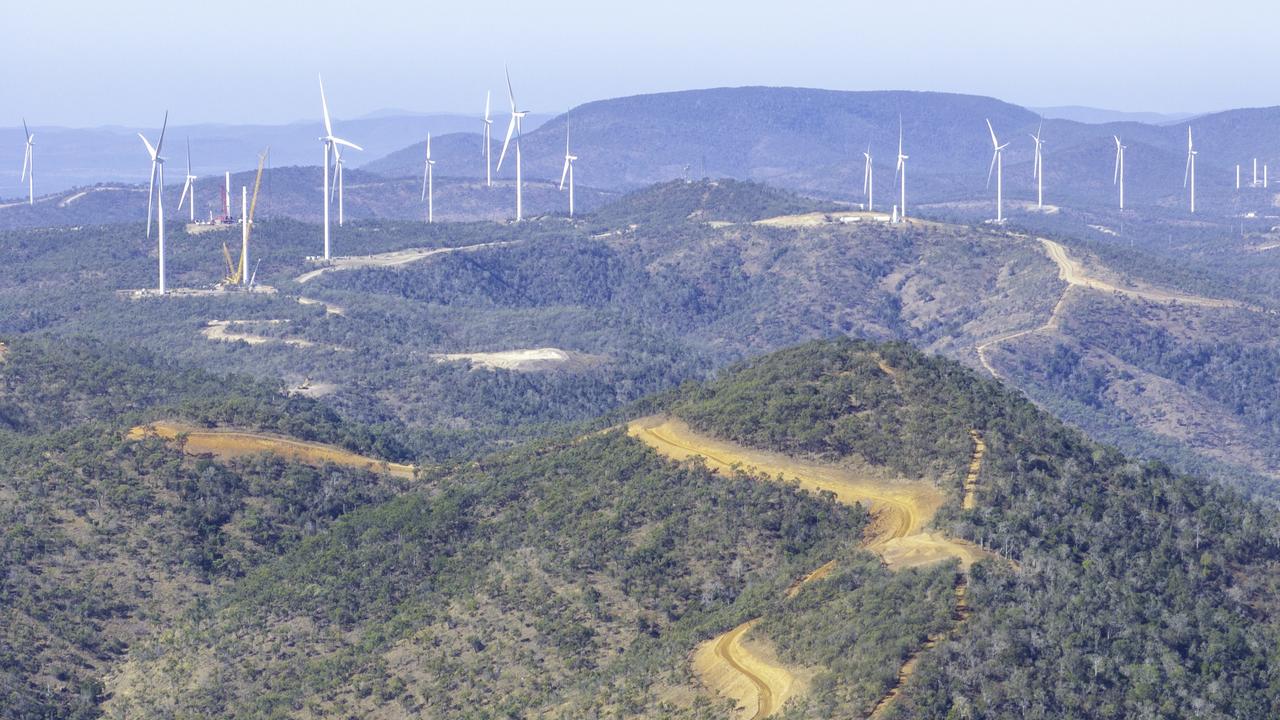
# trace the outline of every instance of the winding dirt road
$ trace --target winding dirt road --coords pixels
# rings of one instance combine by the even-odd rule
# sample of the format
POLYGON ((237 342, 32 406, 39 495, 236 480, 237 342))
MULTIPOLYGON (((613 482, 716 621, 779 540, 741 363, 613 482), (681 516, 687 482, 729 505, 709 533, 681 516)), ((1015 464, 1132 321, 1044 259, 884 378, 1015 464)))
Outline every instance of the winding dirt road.
MULTIPOLYGON (((630 422, 627 432, 667 456, 680 461, 700 456, 709 467, 718 471, 748 470, 795 484, 809 491, 831 491, 840 503, 868 505, 873 517, 863 545, 880 555, 893 570, 957 558, 965 571, 973 562, 990 555, 976 546, 923 530, 944 502, 944 496, 933 484, 868 477, 848 468, 806 462, 783 454, 757 450, 697 433, 683 421, 656 415, 630 422)), ((736 702, 754 720, 767 717, 784 705, 787 699, 803 691, 790 668, 752 651, 743 641, 757 620, 749 621, 705 643, 694 654, 694 669, 706 686, 736 702)), ((804 584, 821 580, 835 568, 834 559, 817 569, 787 590, 788 597, 795 595, 804 584)), ((975 461, 969 466, 976 479, 975 462, 980 469, 981 457, 975 444, 975 461)), ((910 675, 910 668, 905 667, 899 683, 910 675)), ((899 692, 899 684, 889 694, 899 692)))
POLYGON ((1225 309, 1242 309, 1258 312, 1267 312, 1262 308, 1232 300, 1205 297, 1173 290, 1149 287, 1123 287, 1090 274, 1082 262, 1071 257, 1063 245, 1045 238, 1037 238, 1049 258, 1057 265, 1059 279, 1068 284, 1047 320, 1042 325, 1000 335, 976 345, 975 349, 981 364, 992 376, 998 379, 1002 377, 988 358, 988 350, 997 345, 1034 333, 1057 328, 1060 322, 1061 314, 1071 292, 1076 288, 1120 295, 1135 299, 1164 304, 1177 303, 1201 307, 1225 309))

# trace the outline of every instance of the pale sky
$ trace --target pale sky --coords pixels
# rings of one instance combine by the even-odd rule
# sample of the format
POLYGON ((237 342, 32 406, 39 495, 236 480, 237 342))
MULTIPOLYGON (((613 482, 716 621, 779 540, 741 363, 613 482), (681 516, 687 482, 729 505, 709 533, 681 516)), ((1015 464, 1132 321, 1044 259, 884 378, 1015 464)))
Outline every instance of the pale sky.
POLYGON ((658 91, 737 85, 789 85, 848 90, 937 90, 989 95, 1027 106, 1085 105, 1125 111, 1190 112, 1280 104, 1273 30, 1280 25, 1280 3, 1125 0, 926 2, 920 0, 741 2, 717 0, 652 0, 627 4, 580 0, 481 3, 369 0, 274 3, 269 0, 26 2, 10 8, 0 58, 0 126, 15 126, 24 114, 34 125, 154 125, 167 108, 173 122, 279 123, 317 116, 316 74, 323 71, 334 116, 353 117, 384 108, 479 113, 488 88, 501 108, 504 61, 510 63, 520 105, 535 112, 553 113, 589 100, 658 91))

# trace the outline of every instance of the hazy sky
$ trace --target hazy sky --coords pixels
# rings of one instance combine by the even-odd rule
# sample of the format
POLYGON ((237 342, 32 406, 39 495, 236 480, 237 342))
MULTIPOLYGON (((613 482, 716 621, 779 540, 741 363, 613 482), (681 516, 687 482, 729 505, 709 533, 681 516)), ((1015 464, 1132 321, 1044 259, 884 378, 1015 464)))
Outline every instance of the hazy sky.
POLYGON ((655 91, 750 84, 791 85, 837 89, 923 89, 985 94, 1030 106, 1081 104, 1121 110, 1193 111, 1280 104, 1273 31, 1280 25, 1280 3, 1123 0, 928 2, 917 0, 778 1, 654 0, 619 3, 578 0, 508 3, 367 0, 280 2, 151 0, 22 2, 21 12, 10 12, 0 54, 0 125, 14 126, 22 114, 38 125, 156 124, 167 107, 174 122, 281 122, 317 116, 316 74, 323 71, 334 115, 352 117, 382 108, 480 112, 486 88, 501 91, 503 62, 510 62, 520 104, 535 112, 556 112, 588 100, 655 91))

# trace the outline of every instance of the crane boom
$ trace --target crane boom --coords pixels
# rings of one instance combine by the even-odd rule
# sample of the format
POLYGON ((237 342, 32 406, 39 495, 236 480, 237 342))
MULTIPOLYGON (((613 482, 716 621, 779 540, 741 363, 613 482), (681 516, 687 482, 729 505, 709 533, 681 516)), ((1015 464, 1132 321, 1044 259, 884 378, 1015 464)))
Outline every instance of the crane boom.
POLYGON ((264 167, 269 151, 269 147, 259 155, 259 161, 256 174, 252 198, 248 213, 245 219, 246 224, 246 237, 245 248, 241 255, 236 277, 236 282, 246 282, 248 278, 247 257, 248 238, 251 233, 252 225, 258 199, 264 167))

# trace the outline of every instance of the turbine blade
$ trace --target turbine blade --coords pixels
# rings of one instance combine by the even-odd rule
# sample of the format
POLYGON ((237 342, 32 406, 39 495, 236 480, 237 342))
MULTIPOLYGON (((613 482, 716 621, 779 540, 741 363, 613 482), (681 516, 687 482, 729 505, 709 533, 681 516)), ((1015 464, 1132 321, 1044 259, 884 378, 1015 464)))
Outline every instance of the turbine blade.
POLYGON ((187 175, 191 177, 192 171, 190 146, 189 135, 186 140, 187 170, 187 175))
POLYGON ((1187 156, 1184 174, 1184 188, 1187 187, 1190 175, 1192 159, 1192 154, 1189 152, 1187 156))
POLYGON ((569 170, 571 160, 566 156, 562 171, 562 175, 559 186, 559 190, 563 191, 566 178, 569 170))
POLYGON ((155 149, 156 155, 159 156, 162 151, 164 140, 167 128, 167 122, 168 110, 165 114, 161 133, 155 149))
POLYGON ((491 103, 491 91, 486 91, 486 100, 484 118, 485 122, 489 124, 491 115, 490 111, 491 103))
POLYGON ((328 108, 324 90, 322 76, 318 76, 319 80, 320 91, 322 102, 322 107, 324 123, 325 124, 326 136, 332 136, 333 132, 328 108))
POLYGON ((988 126, 991 137, 993 143, 993 147, 998 148, 999 144, 991 123, 987 118, 986 123, 988 126))
POLYGON ((24 156, 22 172, 20 180, 25 182, 28 168, 31 157, 31 149, 29 145, 24 152, 24 156))
POLYGON ((1115 168, 1113 178, 1113 185, 1117 184, 1119 179, 1120 164, 1122 155, 1122 147, 1117 139, 1117 147, 1115 159, 1115 168))
POLYGON ((516 103, 510 77, 509 67, 504 67, 508 89, 509 99, 510 105, 513 112, 516 110, 516 103))
POLYGON ((994 171, 996 162, 999 155, 999 150, 997 149, 993 154, 991 162, 987 179, 986 186, 989 189, 991 178, 994 171))
POLYGON ((331 141, 336 145, 340 145, 352 148, 359 151, 363 151, 363 148, 355 144, 350 142, 343 139, 334 137, 331 141))
POLYGON ((28 128, 24 117, 23 122, 24 133, 26 136, 28 143, 30 143, 32 136, 28 128))
POLYGON ((511 139, 516 127, 516 116, 513 115, 509 124, 496 169, 500 171, 511 139))
POLYGON ((153 157, 149 187, 147 225, 147 236, 149 239, 151 230, 156 174, 158 164, 153 157))
POLYGON ((183 207, 185 200, 187 196, 192 183, 189 175, 184 184, 182 193, 180 197, 180 201, 178 207, 179 211, 183 207))
POLYGON ((422 202, 426 202, 426 177, 431 171, 431 153, 430 146, 428 146, 428 151, 426 151, 426 161, 422 165, 422 202))
POLYGON ((138 135, 143 142, 153 162, 157 159, 157 151, 140 131, 138 135))

